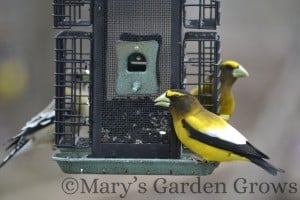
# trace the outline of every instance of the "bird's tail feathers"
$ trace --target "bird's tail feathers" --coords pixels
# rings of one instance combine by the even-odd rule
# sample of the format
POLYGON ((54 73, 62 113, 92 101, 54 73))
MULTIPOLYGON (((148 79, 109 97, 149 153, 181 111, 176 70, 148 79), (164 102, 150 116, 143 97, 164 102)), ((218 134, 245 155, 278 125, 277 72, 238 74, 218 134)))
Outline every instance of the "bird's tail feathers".
POLYGON ((31 143, 29 139, 22 139, 18 141, 15 141, 7 147, 7 149, 11 148, 14 144, 16 145, 11 151, 3 160, 0 164, 0 168, 2 168, 8 161, 14 157, 15 157, 20 154, 27 151, 28 148, 25 146, 30 146, 31 144, 29 143, 31 143), (23 151, 20 151, 21 150, 23 151))
POLYGON ((4 144, 2 145, 6 145, 5 150, 7 151, 13 147, 17 146, 17 145, 22 139, 25 132, 25 130, 21 130, 18 134, 12 137, 4 144))
POLYGON ((5 148, 6 152, 7 151, 12 148, 16 146, 17 146, 18 142, 19 144, 20 138, 12 139, 13 138, 9 139, 7 146, 5 148))
POLYGON ((17 134, 9 139, 8 141, 12 141, 20 138, 23 136, 25 136, 23 135, 27 133, 24 133, 28 130, 24 128, 25 129, 21 129, 21 131, 17 134))
POLYGON ((264 159, 269 159, 269 157, 261 151, 259 150, 250 143, 247 141, 247 145, 249 146, 254 150, 255 150, 256 153, 264 159))
POLYGON ((275 176, 278 172, 282 173, 286 172, 285 171, 272 165, 263 159, 258 157, 251 157, 253 158, 248 158, 251 162, 257 165, 265 170, 271 174, 275 176))

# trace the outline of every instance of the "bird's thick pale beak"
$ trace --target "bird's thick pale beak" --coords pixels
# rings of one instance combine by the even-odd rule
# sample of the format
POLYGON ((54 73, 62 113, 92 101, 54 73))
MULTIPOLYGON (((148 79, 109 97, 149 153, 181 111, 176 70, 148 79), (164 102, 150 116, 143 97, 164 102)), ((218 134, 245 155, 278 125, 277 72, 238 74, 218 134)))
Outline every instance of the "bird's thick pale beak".
POLYGON ((233 70, 233 77, 238 78, 244 77, 248 77, 249 75, 248 71, 241 65, 238 66, 238 67, 233 70))
POLYGON ((158 97, 154 100, 155 104, 155 106, 169 107, 170 105, 170 100, 166 95, 166 93, 164 93, 158 97))

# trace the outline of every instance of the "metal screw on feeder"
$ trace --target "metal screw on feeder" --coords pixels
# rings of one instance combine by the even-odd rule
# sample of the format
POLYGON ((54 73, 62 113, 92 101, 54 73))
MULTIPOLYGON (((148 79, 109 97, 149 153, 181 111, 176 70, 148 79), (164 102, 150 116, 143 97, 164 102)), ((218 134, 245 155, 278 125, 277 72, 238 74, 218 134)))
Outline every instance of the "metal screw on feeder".
POLYGON ((141 87, 141 83, 139 81, 135 81, 132 85, 132 90, 133 92, 137 92, 141 87))
POLYGON ((134 48, 135 50, 139 50, 139 46, 135 46, 134 48))

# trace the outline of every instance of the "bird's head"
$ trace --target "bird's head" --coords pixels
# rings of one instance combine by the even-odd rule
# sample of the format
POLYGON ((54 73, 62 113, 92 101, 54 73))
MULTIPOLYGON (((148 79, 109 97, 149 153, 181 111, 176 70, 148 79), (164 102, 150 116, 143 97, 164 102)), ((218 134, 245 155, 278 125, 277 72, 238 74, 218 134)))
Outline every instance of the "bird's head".
POLYGON ((202 107, 198 100, 192 95, 188 92, 183 90, 174 89, 170 89, 158 97, 154 100, 156 106, 160 106, 169 108, 171 112, 175 112, 182 115, 186 114, 192 111, 192 107, 202 108, 200 107, 202 107))
POLYGON ((248 71, 239 63, 233 60, 225 60, 227 61, 223 61, 220 65, 220 69, 222 70, 222 75, 225 75, 229 73, 229 75, 235 78, 237 78, 248 77, 249 75, 248 71))

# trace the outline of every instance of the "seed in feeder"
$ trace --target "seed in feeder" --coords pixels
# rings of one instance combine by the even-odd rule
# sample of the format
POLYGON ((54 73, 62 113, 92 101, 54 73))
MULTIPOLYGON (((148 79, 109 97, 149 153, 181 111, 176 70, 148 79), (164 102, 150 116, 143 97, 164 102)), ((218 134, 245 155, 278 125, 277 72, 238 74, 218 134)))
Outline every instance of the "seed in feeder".
POLYGON ((163 130, 159 131, 160 136, 161 135, 165 135, 166 133, 166 131, 161 131, 163 130))
POLYGON ((143 143, 142 140, 138 139, 136 139, 135 144, 142 144, 143 143))

